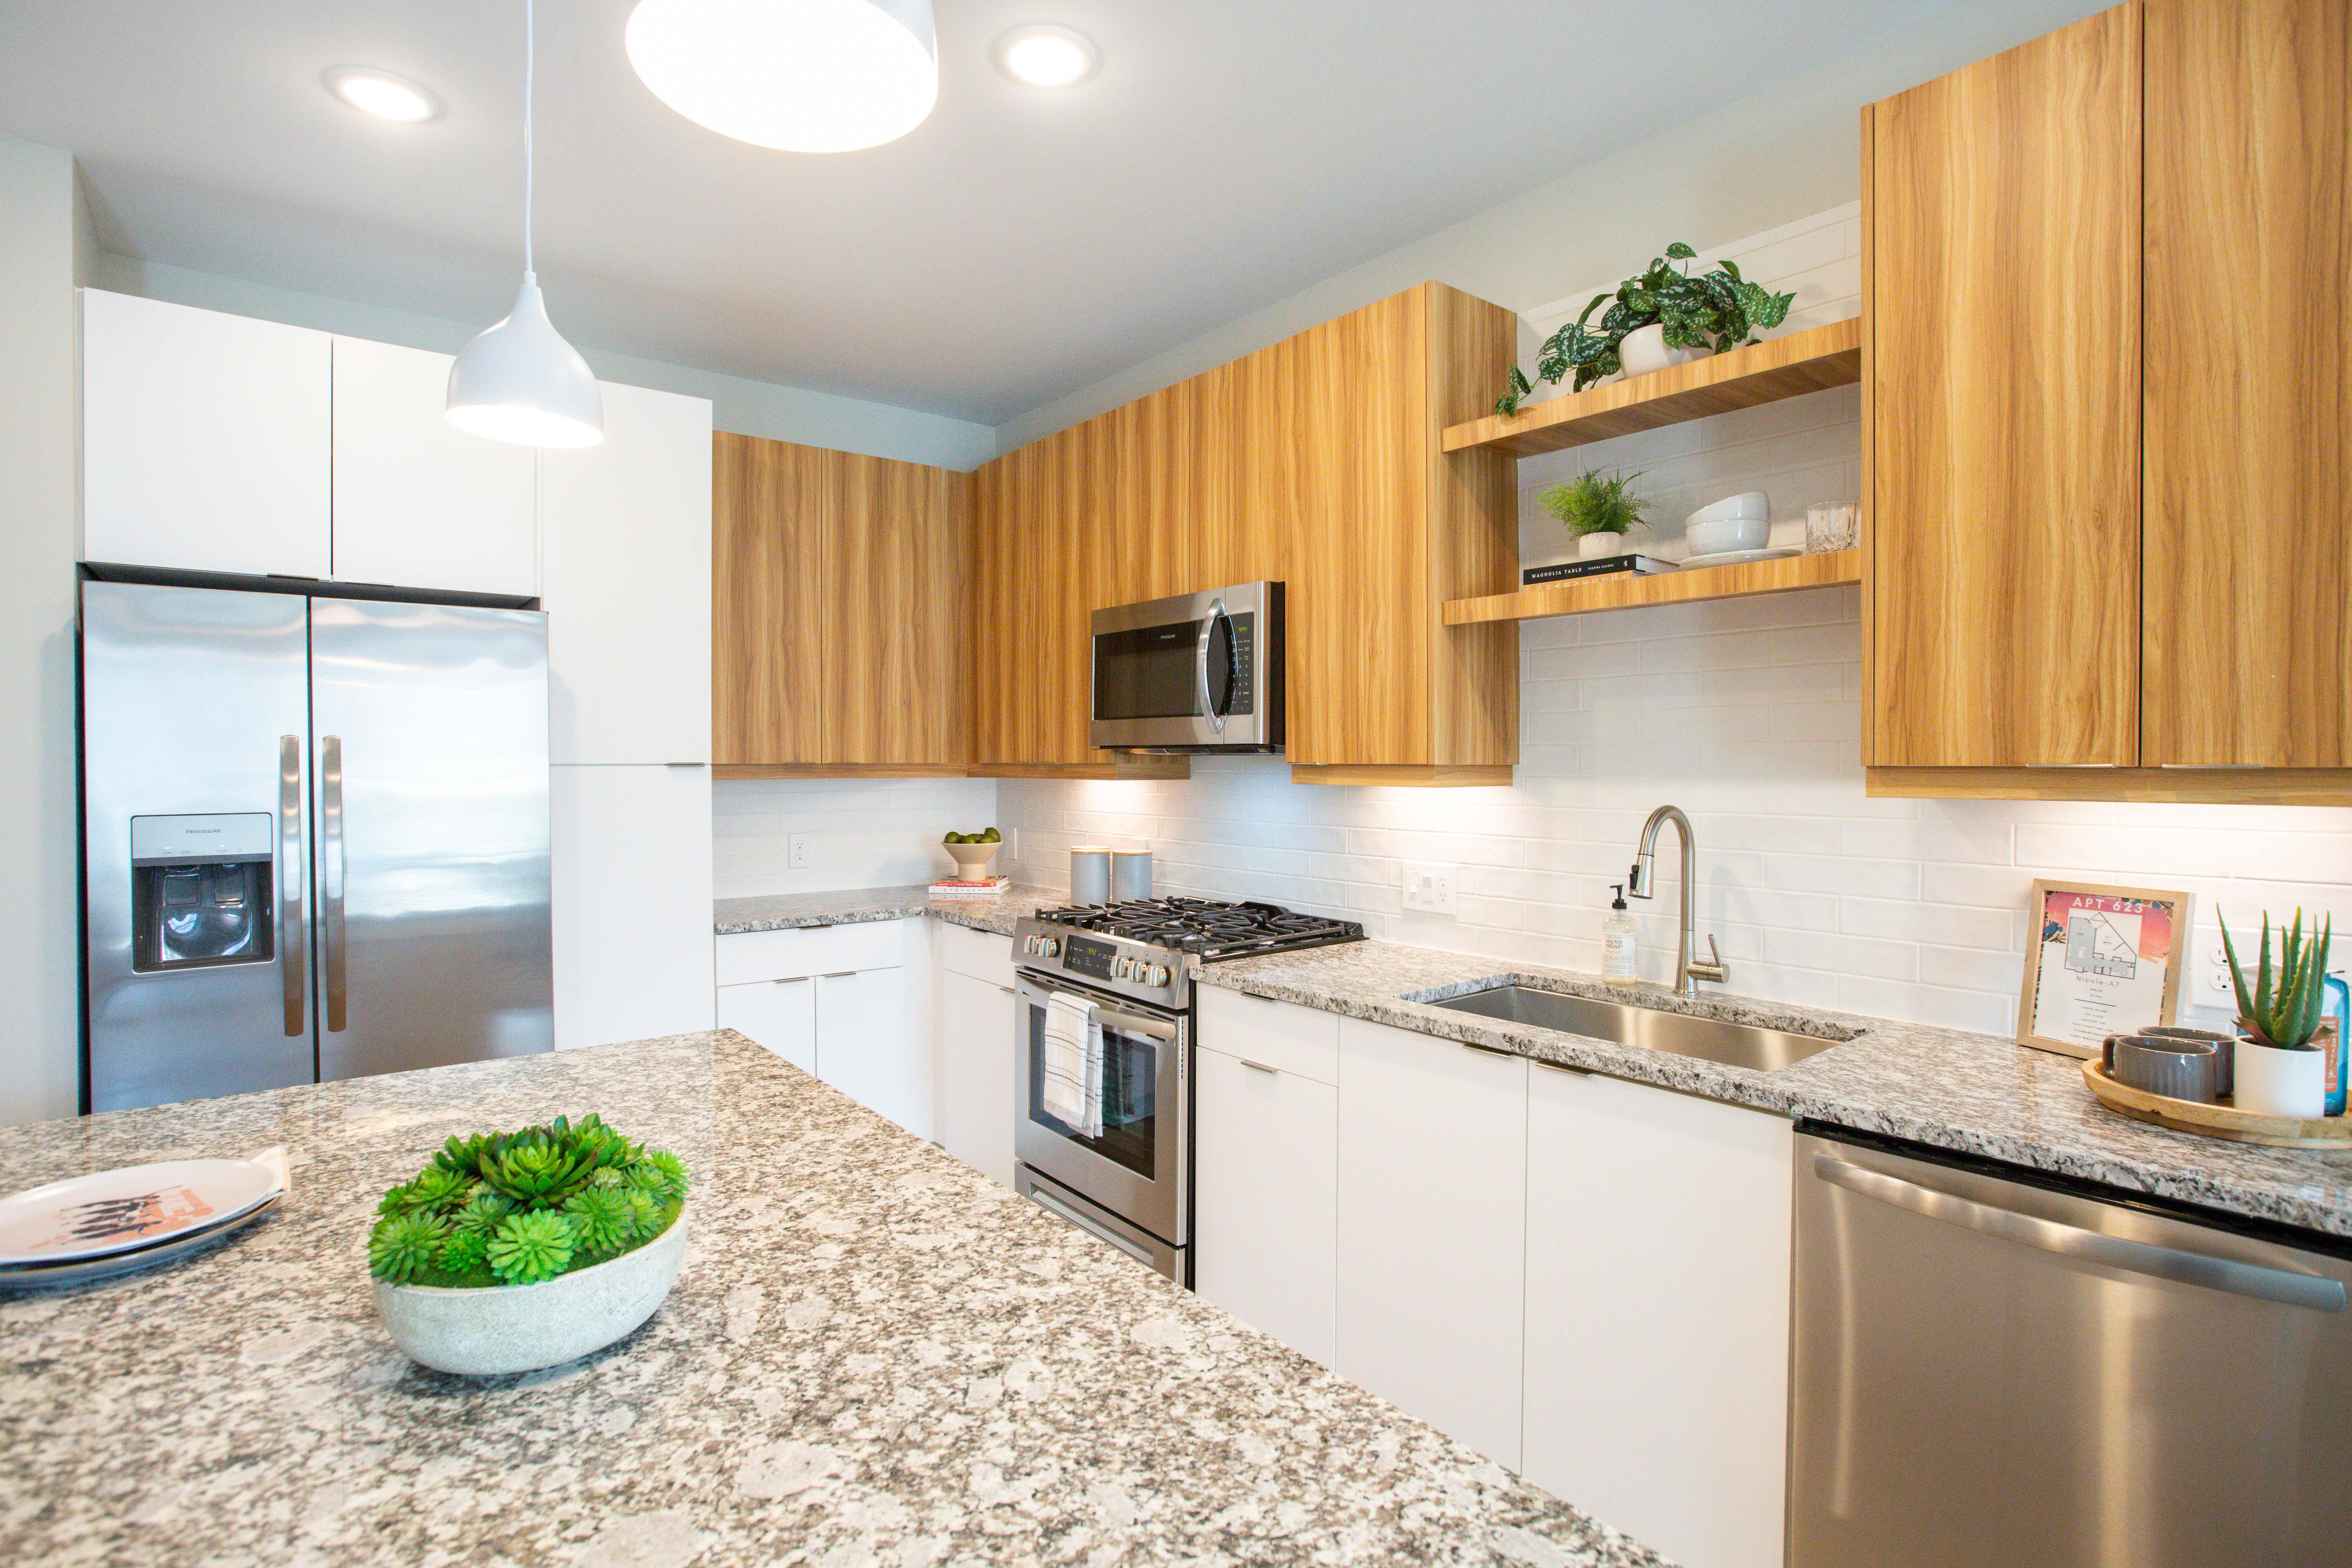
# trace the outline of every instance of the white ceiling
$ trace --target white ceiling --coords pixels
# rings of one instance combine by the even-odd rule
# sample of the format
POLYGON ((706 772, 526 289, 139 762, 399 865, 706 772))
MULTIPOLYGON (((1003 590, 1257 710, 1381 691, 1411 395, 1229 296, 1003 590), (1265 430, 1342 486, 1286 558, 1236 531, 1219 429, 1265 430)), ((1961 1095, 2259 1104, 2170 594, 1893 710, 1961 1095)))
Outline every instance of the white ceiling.
MULTIPOLYGON (((1614 0, 935 0, 943 83, 933 116, 898 143, 822 157, 757 150, 677 118, 642 89, 621 48, 629 0, 551 0, 541 5, 539 268, 557 325, 580 341, 620 352, 997 424, 1743 91, 1744 85, 1831 58, 1945 0, 1712 0, 1677 7, 1614 0), (1078 89, 1047 94, 1005 81, 989 61, 989 44, 1009 26, 1037 19, 1075 26, 1098 42, 1103 68, 1078 89)), ((311 292, 486 323, 510 304, 519 267, 520 0, 0 0, 0 130, 79 154, 109 251, 311 292), (448 104, 439 121, 403 127, 362 117, 326 95, 320 74, 336 64, 374 65, 424 81, 448 104)))

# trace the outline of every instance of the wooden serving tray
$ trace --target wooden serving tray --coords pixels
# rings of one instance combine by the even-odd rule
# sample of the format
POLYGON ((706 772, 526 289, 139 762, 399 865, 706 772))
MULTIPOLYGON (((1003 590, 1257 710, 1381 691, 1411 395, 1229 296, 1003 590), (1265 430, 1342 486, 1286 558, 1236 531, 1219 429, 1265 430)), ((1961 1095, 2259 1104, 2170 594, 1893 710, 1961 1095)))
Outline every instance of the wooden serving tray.
POLYGON ((2352 1152, 2352 1115, 2313 1119, 2275 1116, 2238 1110, 2226 1100, 2205 1104, 2156 1094, 2126 1086, 2108 1076, 2100 1058, 2095 1057, 2081 1063, 2083 1076, 2092 1093, 2107 1108, 2126 1117, 2182 1131, 2224 1140, 2276 1147, 2352 1152))

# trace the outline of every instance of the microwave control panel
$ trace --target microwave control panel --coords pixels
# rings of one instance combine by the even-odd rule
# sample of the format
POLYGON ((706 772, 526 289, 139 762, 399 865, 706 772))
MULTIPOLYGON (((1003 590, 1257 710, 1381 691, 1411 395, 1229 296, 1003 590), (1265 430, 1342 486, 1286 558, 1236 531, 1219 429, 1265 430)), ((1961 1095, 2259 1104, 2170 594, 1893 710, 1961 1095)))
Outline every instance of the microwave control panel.
POLYGON ((1255 710, 1254 667, 1255 663, 1255 613, 1244 612, 1231 616, 1233 626, 1234 668, 1232 705, 1227 711, 1229 717, 1251 715, 1255 710))

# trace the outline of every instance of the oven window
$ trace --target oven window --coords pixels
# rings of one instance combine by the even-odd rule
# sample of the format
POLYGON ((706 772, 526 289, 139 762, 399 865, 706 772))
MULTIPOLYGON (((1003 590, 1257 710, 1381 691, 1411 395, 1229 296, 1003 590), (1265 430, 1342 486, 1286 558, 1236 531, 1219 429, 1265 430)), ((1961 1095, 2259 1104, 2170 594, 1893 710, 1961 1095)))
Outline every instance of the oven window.
POLYGON ((1192 622, 1100 634, 1094 637, 1094 719, 1108 720, 1193 717, 1199 715, 1196 626, 1192 622))
POLYGON ((1150 1037, 1130 1033, 1107 1023, 1103 1026, 1102 1132, 1100 1138, 1082 1138, 1066 1123, 1044 1110, 1045 1007, 1034 1005, 1027 1006, 1031 1121, 1147 1178, 1156 1178, 1156 1095, 1161 1042, 1150 1037))

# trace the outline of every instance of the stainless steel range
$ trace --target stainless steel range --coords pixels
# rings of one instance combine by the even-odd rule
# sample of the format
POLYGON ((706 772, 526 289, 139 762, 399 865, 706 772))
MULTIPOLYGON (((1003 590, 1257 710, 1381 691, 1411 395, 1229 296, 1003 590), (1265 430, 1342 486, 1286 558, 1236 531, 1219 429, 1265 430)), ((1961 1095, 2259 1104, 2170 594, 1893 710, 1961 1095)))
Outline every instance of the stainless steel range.
POLYGON ((1047 910, 1015 927, 1018 1191, 1186 1287, 1192 1284, 1192 993, 1199 964, 1363 940, 1360 924, 1297 913, 1266 903, 1162 898, 1105 905, 1047 910), (1060 1091, 1060 1110, 1074 1110, 1066 1092, 1049 1086, 1056 1017, 1062 1040, 1086 1039, 1085 1091, 1078 1123, 1047 1108, 1060 1091))

